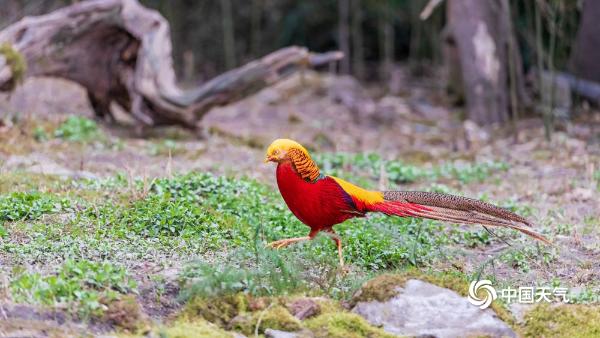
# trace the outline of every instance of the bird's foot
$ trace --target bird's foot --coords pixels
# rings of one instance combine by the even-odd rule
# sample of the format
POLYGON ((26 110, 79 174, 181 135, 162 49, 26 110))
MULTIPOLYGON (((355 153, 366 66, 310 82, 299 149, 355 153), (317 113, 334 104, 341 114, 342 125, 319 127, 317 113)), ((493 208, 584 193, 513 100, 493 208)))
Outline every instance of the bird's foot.
POLYGON ((289 240, 291 239, 283 239, 281 240, 275 241, 268 244, 266 246, 274 249, 280 249, 285 247, 293 243, 294 241, 289 240))
POLYGON ((311 239, 310 238, 309 236, 304 236, 306 237, 301 237, 284 239, 272 242, 268 244, 267 243, 267 247, 278 249, 283 248, 291 244, 302 241, 307 240, 311 239))

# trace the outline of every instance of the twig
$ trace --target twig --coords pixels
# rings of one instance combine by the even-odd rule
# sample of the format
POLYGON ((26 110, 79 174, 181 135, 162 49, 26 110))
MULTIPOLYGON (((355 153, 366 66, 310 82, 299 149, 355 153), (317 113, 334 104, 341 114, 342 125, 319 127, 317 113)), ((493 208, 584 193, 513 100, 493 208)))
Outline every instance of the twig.
POLYGON ((423 21, 427 20, 431 15, 437 6, 441 4, 444 0, 430 0, 419 15, 420 19, 423 21))
POLYGON ((499 236, 496 234, 491 230, 488 227, 484 226, 483 227, 484 229, 493 236, 499 239, 507 245, 509 246, 513 246, 511 244, 506 241, 503 237, 499 236))
POLYGON ((267 311, 272 307, 273 303, 271 303, 266 309, 262 311, 257 321, 257 323, 255 329, 255 337, 259 337, 258 332, 259 334, 259 328, 263 318, 267 311))

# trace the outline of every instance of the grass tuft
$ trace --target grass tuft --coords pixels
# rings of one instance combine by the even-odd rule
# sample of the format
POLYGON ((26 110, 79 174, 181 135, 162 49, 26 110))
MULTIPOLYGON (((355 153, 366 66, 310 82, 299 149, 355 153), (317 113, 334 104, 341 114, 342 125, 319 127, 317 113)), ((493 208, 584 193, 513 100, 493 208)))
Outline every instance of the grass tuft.
POLYGON ((75 313, 84 318, 101 315, 108 308, 107 303, 116 300, 122 295, 136 292, 137 283, 129 277, 125 269, 109 263, 99 263, 84 261, 67 260, 57 273, 44 276, 38 273, 23 272, 17 272, 15 276, 11 281, 9 286, 13 299, 18 302, 55 306, 62 304, 67 306, 75 313))

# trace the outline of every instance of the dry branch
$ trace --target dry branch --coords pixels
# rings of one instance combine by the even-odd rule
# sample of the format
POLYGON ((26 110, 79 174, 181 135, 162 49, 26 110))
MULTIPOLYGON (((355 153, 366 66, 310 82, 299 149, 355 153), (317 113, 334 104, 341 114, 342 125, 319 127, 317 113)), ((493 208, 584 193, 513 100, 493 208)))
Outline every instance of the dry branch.
MULTIPOLYGON (((239 68, 227 72, 194 89, 184 90, 178 86, 172 64, 170 30, 167 20, 157 12, 144 7, 135 0, 92 0, 77 3, 45 15, 34 17, 27 17, 0 31, 0 45, 10 46, 10 55, 17 54, 25 60, 26 66, 25 77, 38 76, 62 77, 77 82, 87 89, 92 106, 99 117, 112 118, 110 104, 114 101, 144 125, 180 125, 195 128, 205 113, 215 106, 228 104, 258 91, 305 67, 324 64, 341 59, 342 53, 311 54, 305 48, 290 47, 279 50, 239 68)), ((17 81, 18 71, 12 68, 8 58, 0 49, 0 90, 10 90, 17 81)))

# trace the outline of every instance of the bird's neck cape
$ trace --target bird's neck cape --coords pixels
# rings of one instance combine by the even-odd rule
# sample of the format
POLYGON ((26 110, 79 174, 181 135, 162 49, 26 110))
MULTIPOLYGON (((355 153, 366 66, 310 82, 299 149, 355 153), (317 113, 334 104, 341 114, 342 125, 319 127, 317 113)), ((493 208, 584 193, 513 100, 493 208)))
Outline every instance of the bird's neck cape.
POLYGON ((305 152, 299 149, 293 148, 286 152, 295 170, 303 179, 307 181, 312 182, 316 181, 321 176, 319 168, 309 155, 305 152))
MULTIPOLYGON (((300 177, 306 181, 311 182, 315 182, 319 179, 326 177, 321 174, 319 169, 308 153, 299 149, 292 148, 288 152, 288 156, 295 170, 300 177)), ((369 191, 337 177, 329 176, 339 184, 343 190, 355 199, 355 202, 359 201, 363 203, 372 204, 384 202, 383 193, 376 191, 369 191)))

